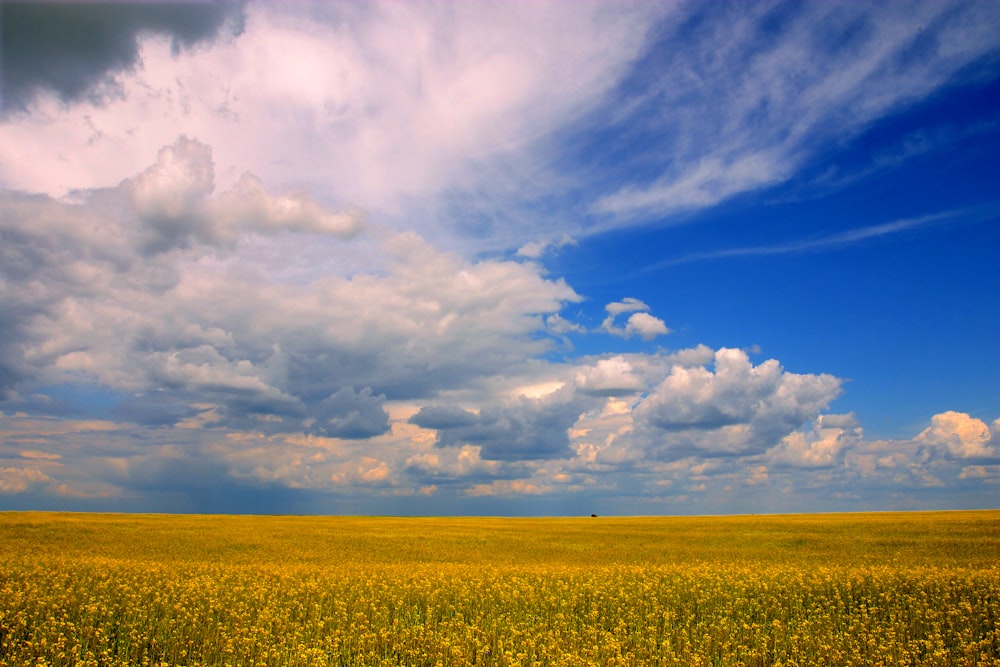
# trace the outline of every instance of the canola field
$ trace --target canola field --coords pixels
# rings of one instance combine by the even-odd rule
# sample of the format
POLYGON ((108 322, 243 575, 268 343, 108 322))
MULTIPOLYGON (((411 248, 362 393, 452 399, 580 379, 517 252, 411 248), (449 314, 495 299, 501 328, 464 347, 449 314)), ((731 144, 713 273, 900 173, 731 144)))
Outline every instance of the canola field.
POLYGON ((182 516, 0 513, 0 667, 47 665, 112 666, 153 665, 272 666, 399 665, 1000 665, 1000 511, 669 518, 571 518, 567 519, 182 516))

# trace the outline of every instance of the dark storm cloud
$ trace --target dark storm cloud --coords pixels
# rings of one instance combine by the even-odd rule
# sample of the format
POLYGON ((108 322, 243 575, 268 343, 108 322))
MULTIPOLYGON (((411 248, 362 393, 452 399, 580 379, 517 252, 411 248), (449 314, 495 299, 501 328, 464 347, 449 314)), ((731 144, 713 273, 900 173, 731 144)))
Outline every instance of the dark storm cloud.
POLYGON ((139 36, 147 32, 171 36, 173 51, 178 52, 214 38, 226 29, 236 34, 242 31, 243 4, 234 2, 163 2, 141 3, 107 2, 92 3, 48 2, 6 2, 0 3, 0 60, 2 71, 2 111, 23 110, 35 93, 42 89, 50 91, 65 101, 87 97, 98 98, 113 91, 113 78, 116 73, 132 69, 139 59, 139 36))

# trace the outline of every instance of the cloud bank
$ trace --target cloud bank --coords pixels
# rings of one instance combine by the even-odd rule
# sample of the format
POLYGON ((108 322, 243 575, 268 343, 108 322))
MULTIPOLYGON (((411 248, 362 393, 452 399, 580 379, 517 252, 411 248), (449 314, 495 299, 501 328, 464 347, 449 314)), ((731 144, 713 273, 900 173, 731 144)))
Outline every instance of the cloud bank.
MULTIPOLYGON (((987 502, 1000 478, 1000 424, 956 409, 929 415, 910 438, 869 439, 857 417, 836 409, 847 379, 720 344, 673 345, 678 315, 649 306, 656 285, 634 283, 596 301, 597 317, 580 315, 592 297, 552 269, 554 258, 596 233, 667 222, 800 176, 817 154, 847 142, 917 101, 993 71, 1000 46, 995 3, 914 3, 905 6, 657 3, 248 3, 114 5, 3 3, 3 103, 0 136, 0 506, 177 511, 645 513, 797 510, 895 508, 987 502)), ((679 256, 695 259, 784 254, 859 242, 938 220, 919 216, 808 241, 679 256)))

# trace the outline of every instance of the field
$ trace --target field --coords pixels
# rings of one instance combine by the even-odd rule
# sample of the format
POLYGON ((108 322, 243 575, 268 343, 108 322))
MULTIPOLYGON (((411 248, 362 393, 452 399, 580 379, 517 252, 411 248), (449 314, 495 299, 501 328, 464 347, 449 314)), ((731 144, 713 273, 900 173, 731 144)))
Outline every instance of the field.
POLYGON ((47 665, 1000 665, 1000 511, 974 512, 666 518, 522 519, 178 516, 0 513, 0 666, 47 665))

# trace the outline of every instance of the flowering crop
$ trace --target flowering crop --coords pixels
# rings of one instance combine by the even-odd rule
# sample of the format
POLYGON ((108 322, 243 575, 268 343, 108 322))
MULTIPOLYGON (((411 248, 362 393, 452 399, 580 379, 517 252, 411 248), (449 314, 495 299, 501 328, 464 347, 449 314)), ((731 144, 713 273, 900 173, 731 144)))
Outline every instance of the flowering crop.
POLYGON ((574 519, 359 518, 0 514, 0 666, 269 665, 1000 665, 1000 512, 759 517, 574 519))

